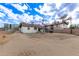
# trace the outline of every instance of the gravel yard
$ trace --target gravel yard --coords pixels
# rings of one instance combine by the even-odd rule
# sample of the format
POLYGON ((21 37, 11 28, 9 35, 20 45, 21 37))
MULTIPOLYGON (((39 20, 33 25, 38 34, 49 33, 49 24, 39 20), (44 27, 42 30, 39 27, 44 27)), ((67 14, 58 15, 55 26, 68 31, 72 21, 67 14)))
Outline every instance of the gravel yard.
POLYGON ((3 32, 0 31, 0 55, 2 56, 6 55, 4 56, 32 56, 30 55, 35 56, 61 56, 66 55, 67 56, 78 55, 79 57, 79 36, 71 35, 72 34, 57 33, 43 33, 29 34, 24 34, 17 32, 10 34, 3 32))

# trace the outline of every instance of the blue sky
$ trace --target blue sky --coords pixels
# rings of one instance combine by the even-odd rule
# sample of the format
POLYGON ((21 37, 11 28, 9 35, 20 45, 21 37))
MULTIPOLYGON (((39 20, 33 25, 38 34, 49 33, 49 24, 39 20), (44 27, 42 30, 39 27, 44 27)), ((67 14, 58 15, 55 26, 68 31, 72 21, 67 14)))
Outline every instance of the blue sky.
POLYGON ((78 24, 79 23, 78 18, 79 20, 79 4, 77 3, 0 3, 0 24, 5 23, 12 23, 13 24, 21 22, 32 23, 41 24, 42 22, 49 23, 53 22, 53 20, 56 20, 62 16, 66 14, 69 16, 71 16, 73 19, 73 23, 76 23, 76 19, 78 24))

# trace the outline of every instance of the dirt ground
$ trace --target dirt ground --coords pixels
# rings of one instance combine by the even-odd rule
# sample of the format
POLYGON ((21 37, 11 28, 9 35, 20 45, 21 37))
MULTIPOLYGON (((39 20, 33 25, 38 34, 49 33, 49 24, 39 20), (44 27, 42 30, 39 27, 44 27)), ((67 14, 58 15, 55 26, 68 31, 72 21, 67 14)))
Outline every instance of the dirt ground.
POLYGON ((0 30, 0 55, 3 56, 79 56, 79 36, 71 35, 72 34, 57 33, 43 33, 29 34, 23 34, 18 32, 10 34, 9 33, 1 32, 0 30))

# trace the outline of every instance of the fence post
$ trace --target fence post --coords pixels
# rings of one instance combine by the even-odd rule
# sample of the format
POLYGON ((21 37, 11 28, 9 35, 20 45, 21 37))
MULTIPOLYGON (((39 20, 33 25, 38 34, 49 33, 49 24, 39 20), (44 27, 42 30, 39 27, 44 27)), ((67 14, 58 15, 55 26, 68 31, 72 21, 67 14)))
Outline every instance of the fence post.
POLYGON ((71 30, 70 28, 70 34, 74 33, 73 32, 72 28, 71 30))

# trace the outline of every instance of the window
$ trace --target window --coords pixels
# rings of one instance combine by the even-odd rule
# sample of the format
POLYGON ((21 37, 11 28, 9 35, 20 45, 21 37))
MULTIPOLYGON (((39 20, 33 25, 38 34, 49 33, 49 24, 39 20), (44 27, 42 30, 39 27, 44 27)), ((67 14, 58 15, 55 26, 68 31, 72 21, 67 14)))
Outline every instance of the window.
POLYGON ((30 27, 26 28, 29 30, 30 30, 30 27))
POLYGON ((37 30, 37 27, 34 27, 34 30, 37 30))

